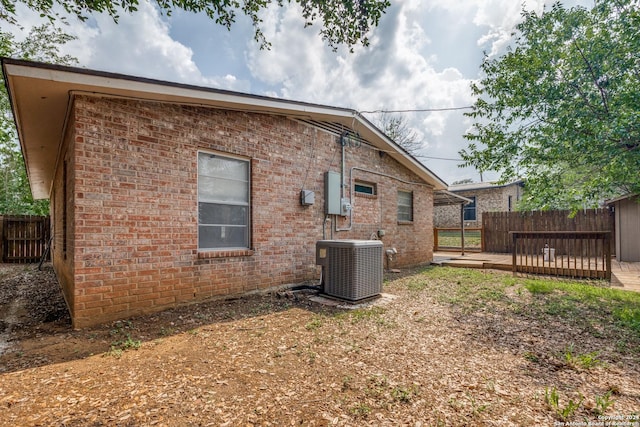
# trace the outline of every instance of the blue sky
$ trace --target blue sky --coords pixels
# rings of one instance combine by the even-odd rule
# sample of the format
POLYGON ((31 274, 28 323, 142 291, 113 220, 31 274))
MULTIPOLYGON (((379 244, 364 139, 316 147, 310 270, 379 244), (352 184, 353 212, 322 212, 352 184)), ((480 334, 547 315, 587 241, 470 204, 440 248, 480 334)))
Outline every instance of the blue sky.
MULTIPOLYGON (((510 41, 514 25, 519 21, 523 2, 515 0, 392 0, 392 4, 370 36, 371 44, 367 47, 357 46, 351 54, 344 47, 334 53, 319 37, 317 27, 305 28, 296 4, 283 8, 273 7, 263 12, 263 31, 272 45, 271 50, 261 50, 253 38, 253 31, 248 21, 240 16, 230 32, 204 16, 178 11, 170 17, 162 16, 154 6, 142 0, 138 12, 132 15, 122 14, 117 25, 108 16, 96 15, 84 23, 71 18, 65 30, 79 38, 66 47, 65 52, 75 56, 82 67, 166 80, 356 109, 360 111, 447 108, 469 106, 474 102, 469 87, 471 82, 479 77, 479 69, 484 52, 493 57, 502 53, 510 41)), ((459 111, 401 113, 410 127, 423 141, 422 155, 430 157, 458 159, 458 151, 468 144, 462 136, 472 123, 459 111)), ((422 162, 447 183, 467 178, 478 182, 481 176, 472 168, 459 168, 456 161, 425 158, 422 162)), ((19 20, 26 29, 41 22, 38 15, 19 7, 19 20)), ((552 2, 543 0, 524 0, 526 9, 539 11, 552 2)), ((592 0, 566 0, 565 6, 592 5, 592 0)), ((496 174, 486 173, 483 180, 496 179, 496 174)), ((379 115, 365 114, 374 124, 379 115)))

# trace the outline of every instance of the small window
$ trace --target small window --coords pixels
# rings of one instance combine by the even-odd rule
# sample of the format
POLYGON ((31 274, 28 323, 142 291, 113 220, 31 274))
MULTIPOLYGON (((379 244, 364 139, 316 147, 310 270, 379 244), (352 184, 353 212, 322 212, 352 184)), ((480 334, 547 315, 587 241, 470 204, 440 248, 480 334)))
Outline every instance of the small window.
POLYGON ((477 216, 476 215, 476 196, 472 196, 470 197, 466 197, 472 200, 472 202, 466 205, 464 205, 464 212, 463 217, 464 221, 476 221, 477 216))
POLYGON ((358 194, 375 195, 377 194, 376 189, 376 185, 372 183, 362 182, 360 181, 356 181, 354 185, 354 191, 358 194))
POLYGON ((413 193, 409 191, 398 190, 398 203, 397 201, 398 208, 398 221, 405 222, 413 222, 413 193))
POLYGON ((249 184, 250 168, 249 161, 205 152, 198 152, 198 246, 199 250, 222 249, 249 249, 249 232, 250 188, 249 184))

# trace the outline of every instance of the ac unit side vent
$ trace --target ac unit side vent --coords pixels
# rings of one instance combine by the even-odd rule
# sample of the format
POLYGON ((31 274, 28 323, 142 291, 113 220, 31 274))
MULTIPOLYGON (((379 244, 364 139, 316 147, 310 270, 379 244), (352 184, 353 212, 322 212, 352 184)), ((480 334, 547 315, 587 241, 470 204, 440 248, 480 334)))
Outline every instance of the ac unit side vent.
POLYGON ((376 296, 382 292, 383 274, 383 246, 381 241, 375 240, 326 240, 316 242, 316 252, 317 264, 323 265, 324 293, 345 300, 355 301, 376 296))

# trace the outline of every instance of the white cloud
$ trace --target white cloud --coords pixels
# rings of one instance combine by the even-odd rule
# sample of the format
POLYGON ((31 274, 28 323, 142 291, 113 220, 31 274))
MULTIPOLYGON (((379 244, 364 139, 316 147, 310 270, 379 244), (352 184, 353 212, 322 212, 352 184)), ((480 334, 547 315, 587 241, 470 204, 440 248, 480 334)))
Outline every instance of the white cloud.
MULTIPOLYGON (((471 106, 470 81, 477 78, 483 49, 493 55, 499 54, 510 41, 514 26, 520 19, 522 3, 511 0, 396 0, 372 33, 370 47, 355 46, 353 54, 342 47, 335 53, 319 38, 317 25, 305 29, 298 5, 286 2, 283 8, 272 5, 262 13, 264 33, 272 45, 271 50, 260 50, 253 38, 250 22, 240 17, 230 33, 204 17, 178 12, 170 19, 162 16, 145 0, 134 15, 122 14, 117 25, 110 17, 99 15, 90 20, 91 26, 70 18, 69 31, 80 38, 65 51, 79 58, 81 66, 134 75, 269 95, 362 110, 403 110, 471 106)), ((426 156, 458 158, 458 151, 468 144, 462 136, 472 123, 459 111, 404 113, 409 125, 424 138, 426 156)), ((478 174, 470 169, 458 169, 452 161, 425 160, 425 164, 446 181, 468 178, 478 179, 478 174)), ((541 10, 544 0, 525 0, 526 9, 541 10)), ((25 22, 38 21, 34 13, 25 13, 25 22)), ((566 0, 565 4, 586 3, 590 0, 566 0)))
MULTIPOLYGON (((71 42, 64 48, 65 52, 77 58, 81 66, 97 70, 114 72, 171 81, 236 90, 247 90, 250 86, 248 82, 239 80, 234 75, 210 76, 203 76, 193 59, 194 53, 191 48, 173 39, 170 35, 170 27, 155 7, 147 1, 140 1, 137 12, 131 14, 121 13, 117 23, 107 14, 96 14, 84 23, 73 17, 68 18, 69 26, 61 26, 64 31, 77 37, 75 41, 71 42)), ((43 22, 30 11, 22 10, 20 16, 21 22, 27 22, 26 26, 36 25, 43 22)))

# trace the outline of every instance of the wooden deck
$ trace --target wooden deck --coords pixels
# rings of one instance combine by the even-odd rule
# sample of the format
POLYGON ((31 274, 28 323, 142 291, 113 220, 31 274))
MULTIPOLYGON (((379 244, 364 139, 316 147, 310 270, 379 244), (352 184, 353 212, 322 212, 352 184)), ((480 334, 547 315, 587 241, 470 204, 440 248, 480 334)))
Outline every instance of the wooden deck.
MULTIPOLYGON (((495 269, 508 271, 512 271, 512 255, 499 253, 466 253, 462 255, 458 252, 436 252, 434 255, 433 264, 446 266, 487 269, 495 269)), ((640 263, 619 262, 612 258, 612 276, 611 285, 626 290, 640 292, 640 263)))

